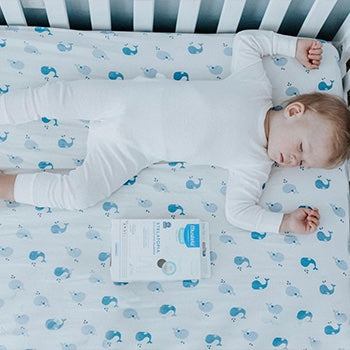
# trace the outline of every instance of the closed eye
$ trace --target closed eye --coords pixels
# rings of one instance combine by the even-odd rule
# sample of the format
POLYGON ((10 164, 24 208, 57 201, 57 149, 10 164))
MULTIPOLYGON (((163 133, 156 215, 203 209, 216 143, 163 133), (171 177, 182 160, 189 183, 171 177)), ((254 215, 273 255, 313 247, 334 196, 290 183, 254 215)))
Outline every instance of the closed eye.
POLYGON ((299 150, 301 152, 303 152, 303 145, 304 144, 300 143, 299 150))

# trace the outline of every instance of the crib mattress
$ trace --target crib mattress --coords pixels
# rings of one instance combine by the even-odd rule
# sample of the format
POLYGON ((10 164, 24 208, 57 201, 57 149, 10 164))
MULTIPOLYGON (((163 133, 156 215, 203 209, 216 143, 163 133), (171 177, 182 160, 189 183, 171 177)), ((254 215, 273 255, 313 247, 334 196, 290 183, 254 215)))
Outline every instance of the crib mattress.
MULTIPOLYGON (((224 202, 226 187, 226 171, 212 166, 197 166, 179 162, 154 165, 127 182, 122 189, 92 208, 73 212, 55 209, 33 207, 9 201, 0 201, 0 349, 70 349, 192 349, 350 349, 350 330, 348 224, 348 174, 345 166, 330 170, 274 167, 264 190, 261 205, 272 211, 291 210, 299 206, 319 207, 322 218, 317 232, 311 235, 277 234, 266 232, 249 232, 235 228, 226 221, 224 214, 224 202), (208 279, 162 282, 112 283, 110 276, 111 219, 116 218, 199 218, 210 223, 212 277, 208 279)), ((14 89, 61 79, 69 80, 101 78, 115 80, 136 78, 188 80, 201 79, 224 79, 229 73, 233 35, 215 35, 103 32, 89 32, 33 27, 0 27, 0 94, 14 89)), ((82 120, 66 123, 44 117, 40 121, 15 127, 0 125, 0 168, 10 172, 33 171, 61 171, 79 166, 85 157, 88 122, 82 120)), ((323 63, 319 70, 309 71, 297 64, 294 59, 285 57, 266 57, 263 62, 272 81, 275 105, 293 95, 313 90, 342 94, 338 52, 331 44, 325 43, 323 63)))

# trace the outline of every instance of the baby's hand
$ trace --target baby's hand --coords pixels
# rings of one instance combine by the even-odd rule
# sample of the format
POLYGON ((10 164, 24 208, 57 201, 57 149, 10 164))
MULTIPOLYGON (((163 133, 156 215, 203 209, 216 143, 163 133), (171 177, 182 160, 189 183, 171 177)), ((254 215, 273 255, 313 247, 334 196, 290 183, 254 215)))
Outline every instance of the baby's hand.
POLYGON ((292 232, 296 233, 307 234, 315 232, 319 224, 320 215, 318 209, 299 208, 288 214, 284 214, 282 222, 280 228, 280 232, 292 232))
POLYGON ((318 68, 321 62, 322 58, 322 43, 314 39, 298 39, 297 42, 296 54, 295 56, 298 61, 304 66, 309 69, 313 69, 318 68))

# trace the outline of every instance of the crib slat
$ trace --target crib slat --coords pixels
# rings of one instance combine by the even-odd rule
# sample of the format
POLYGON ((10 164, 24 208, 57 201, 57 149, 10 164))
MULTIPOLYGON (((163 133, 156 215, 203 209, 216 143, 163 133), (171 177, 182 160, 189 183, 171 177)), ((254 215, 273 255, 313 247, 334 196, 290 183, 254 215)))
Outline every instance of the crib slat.
POLYGON ((266 30, 272 30, 276 32, 277 32, 283 20, 286 13, 291 2, 291 0, 270 0, 261 23, 259 29, 266 30))
POLYGON ((350 89, 350 71, 348 71, 346 75, 345 75, 343 79, 344 92, 344 96, 345 102, 346 100, 349 106, 350 104, 350 100, 348 100, 349 93, 350 89))
POLYGON ((332 42, 337 47, 338 47, 342 46, 341 51, 342 51, 341 60, 341 68, 342 74, 343 76, 346 72, 346 65, 348 60, 350 60, 350 14, 349 14, 339 29, 332 42))
POLYGON ((298 34, 298 36, 316 37, 321 28, 332 10, 337 1, 338 0, 315 0, 315 1, 306 18, 298 34))
POLYGON ((338 42, 342 42, 348 38, 350 40, 349 36, 350 34, 350 14, 349 14, 344 21, 340 27, 338 31, 334 37, 333 41, 338 42))
POLYGON ((111 17, 110 0, 89 0, 89 6, 91 25, 93 30, 111 30, 111 17))
POLYGON ((245 4, 245 0, 225 0, 222 10, 217 29, 217 33, 222 33, 226 32, 235 33, 237 29, 245 4))
POLYGON ((0 6, 4 16, 7 24, 10 25, 22 25, 26 26, 27 24, 23 11, 20 1, 21 0, 0 0, 0 6))
POLYGON ((134 31, 152 31, 153 29, 154 11, 154 0, 134 0, 134 8, 133 21, 134 31))
POLYGON ((51 27, 64 28, 70 28, 67 12, 66 4, 65 0, 44 0, 47 16, 51 27))
POLYGON ((176 27, 175 32, 184 32, 193 33, 195 30, 197 22, 199 10, 200 8, 201 0, 180 0, 177 19, 176 27))

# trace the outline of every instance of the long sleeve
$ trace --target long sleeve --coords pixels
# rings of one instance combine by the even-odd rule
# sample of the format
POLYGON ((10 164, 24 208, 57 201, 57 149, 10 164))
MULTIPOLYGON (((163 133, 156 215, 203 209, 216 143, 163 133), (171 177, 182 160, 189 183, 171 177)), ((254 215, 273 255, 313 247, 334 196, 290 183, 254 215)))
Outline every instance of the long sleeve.
POLYGON ((237 73, 252 66, 257 67, 260 71, 266 73, 262 63, 262 57, 267 56, 280 55, 284 56, 295 57, 296 46, 297 38, 295 37, 278 34, 271 31, 255 30, 246 30, 235 35, 233 45, 233 55, 231 67, 232 73, 237 73))
POLYGON ((283 212, 271 212, 258 205, 262 191, 262 187, 268 177, 270 168, 269 164, 265 164, 262 168, 252 166, 241 171, 230 172, 229 175, 228 186, 226 196, 226 216, 228 221, 235 226, 251 231, 264 232, 273 232, 278 233, 283 216, 283 212))

